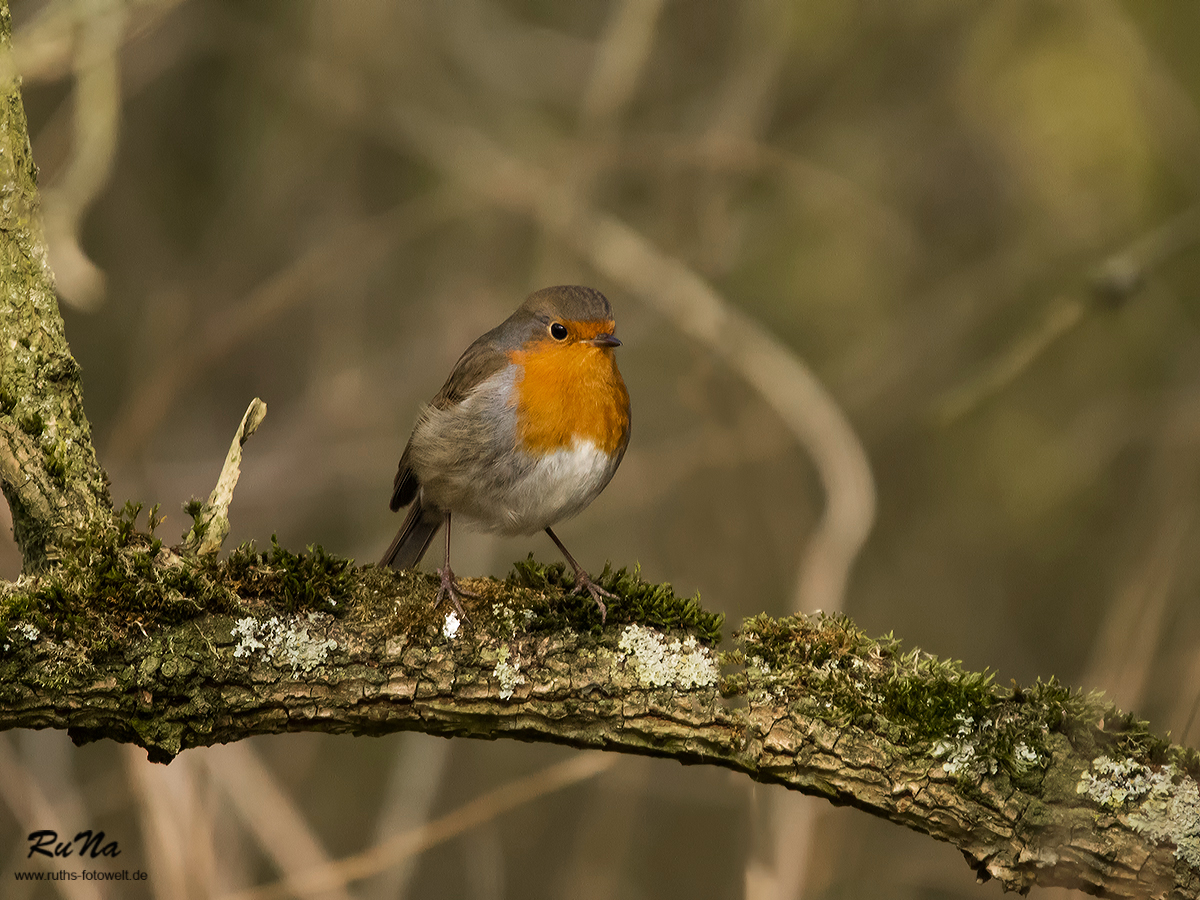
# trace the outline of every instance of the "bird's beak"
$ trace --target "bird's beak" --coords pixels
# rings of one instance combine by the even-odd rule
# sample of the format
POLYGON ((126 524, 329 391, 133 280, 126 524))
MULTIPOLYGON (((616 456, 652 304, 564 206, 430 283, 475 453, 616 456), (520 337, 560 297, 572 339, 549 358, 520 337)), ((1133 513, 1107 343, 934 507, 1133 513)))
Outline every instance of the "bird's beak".
POLYGON ((613 348, 621 346, 621 341, 611 334, 598 334, 592 338, 581 342, 591 346, 601 348, 613 348))

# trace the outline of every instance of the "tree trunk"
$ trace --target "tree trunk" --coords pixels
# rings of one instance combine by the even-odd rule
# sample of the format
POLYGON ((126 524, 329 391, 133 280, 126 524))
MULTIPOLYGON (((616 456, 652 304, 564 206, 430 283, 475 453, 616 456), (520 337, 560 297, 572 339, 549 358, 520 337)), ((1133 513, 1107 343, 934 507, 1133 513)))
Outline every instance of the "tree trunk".
POLYGON ((68 349, 54 291, 40 219, 37 179, 11 46, 11 16, 6 2, 0 4, 0 249, 0 486, 12 510, 14 534, 22 553, 26 571, 37 571, 59 557, 79 532, 109 517, 111 509, 106 476, 98 464, 82 402, 80 369, 68 349))

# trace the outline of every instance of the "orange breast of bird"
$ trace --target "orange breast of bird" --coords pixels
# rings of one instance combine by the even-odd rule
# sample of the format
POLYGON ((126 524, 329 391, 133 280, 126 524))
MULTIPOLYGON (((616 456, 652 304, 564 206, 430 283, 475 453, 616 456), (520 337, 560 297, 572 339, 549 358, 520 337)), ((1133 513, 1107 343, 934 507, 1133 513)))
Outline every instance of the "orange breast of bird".
POLYGON ((517 409, 517 442, 528 453, 543 454, 570 447, 577 441, 590 441, 603 451, 610 454, 622 449, 627 439, 630 417, 629 396, 611 349, 594 347, 580 342, 613 330, 613 322, 567 322, 570 339, 560 342, 547 337, 538 339, 509 354, 510 361, 522 369, 514 387, 513 402, 517 409))

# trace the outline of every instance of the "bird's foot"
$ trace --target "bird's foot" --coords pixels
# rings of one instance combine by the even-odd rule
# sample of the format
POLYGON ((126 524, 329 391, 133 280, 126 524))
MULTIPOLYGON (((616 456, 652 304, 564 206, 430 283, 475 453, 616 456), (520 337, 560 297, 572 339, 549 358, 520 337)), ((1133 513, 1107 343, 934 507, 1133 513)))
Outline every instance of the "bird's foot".
POLYGON ((462 605, 460 597, 469 597, 473 599, 479 599, 479 595, 465 590, 460 585, 456 576, 448 564, 435 570, 440 578, 440 585, 435 600, 435 609, 448 597, 460 619, 466 624, 470 621, 462 605))
POLYGON ((585 591, 590 595, 597 605, 600 611, 602 626, 606 621, 607 608, 601 597, 606 597, 613 600, 618 599, 617 595, 600 587, 590 577, 580 566, 575 568, 575 586, 572 591, 576 593, 585 591))

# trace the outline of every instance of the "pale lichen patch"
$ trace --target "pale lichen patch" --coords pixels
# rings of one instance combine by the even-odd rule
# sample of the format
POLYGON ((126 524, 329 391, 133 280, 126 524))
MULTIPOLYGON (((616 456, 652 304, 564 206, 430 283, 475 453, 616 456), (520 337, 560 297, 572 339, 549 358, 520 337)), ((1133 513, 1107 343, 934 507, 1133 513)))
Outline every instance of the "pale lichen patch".
POLYGON ((689 636, 682 641, 666 638, 656 630, 636 625, 628 625, 621 633, 618 643, 618 661, 633 663, 635 674, 642 685, 649 687, 664 687, 670 685, 683 689, 716 686, 719 676, 719 669, 710 650, 700 644, 694 636, 689 636))
MULTIPOLYGON (((239 639, 234 651, 234 656, 239 658, 251 656, 257 650, 264 649, 265 644, 257 638, 264 625, 252 617, 245 617, 238 620, 231 631, 231 635, 239 639)), ((270 620, 277 623, 278 618, 270 620)))
POLYGON ((1128 803, 1138 803, 1148 796, 1162 777, 1163 772, 1157 772, 1132 759, 1114 760, 1106 756, 1101 756, 1092 761, 1091 770, 1084 772, 1076 789, 1077 793, 1084 794, 1101 806, 1111 810, 1120 810, 1128 803))
POLYGON ((519 661, 510 659, 510 653, 508 647, 502 645, 497 652, 497 662, 493 672, 499 683, 499 698, 506 700, 513 696, 516 687, 526 683, 526 677, 520 673, 519 661))
POLYGON ((231 634, 239 639, 234 651, 234 657, 249 657, 261 650, 266 658, 278 667, 291 666, 293 679, 300 673, 307 673, 325 661, 329 652, 338 646, 336 640, 313 637, 308 628, 317 626, 330 617, 310 611, 305 617, 296 616, 287 621, 274 616, 267 620, 245 617, 236 622, 231 634))
POLYGON ((996 760, 984 757, 979 751, 977 730, 974 717, 959 714, 955 719, 956 729, 953 739, 937 741, 931 754, 938 759, 946 758, 941 769, 953 777, 992 775, 996 774, 998 768, 996 760))
POLYGON ((443 625, 442 631, 443 637, 449 640, 453 639, 459 632, 461 625, 461 621, 456 612, 452 611, 446 615, 443 625))
POLYGON ((1042 758, 1036 750, 1023 741, 1021 741, 1013 748, 1013 761, 1014 767, 1020 774, 1028 771, 1032 768, 1042 764, 1042 758))
POLYGON ((514 639, 519 631, 526 630, 536 617, 534 610, 526 608, 518 611, 505 604, 495 603, 492 607, 492 611, 500 626, 502 634, 510 640, 514 639))
MULTIPOLYGON (((41 633, 39 629, 30 623, 19 623, 11 629, 14 637, 21 638, 31 643, 35 641, 39 638, 41 633)), ((3 650, 8 651, 11 647, 11 642, 6 640, 3 644, 3 650)))
POLYGON ((1175 857, 1200 871, 1200 789, 1193 778, 1180 774, 1171 763, 1156 770, 1132 759, 1114 760, 1104 755, 1093 760, 1091 770, 1084 772, 1077 787, 1077 792, 1085 795, 1104 808, 1121 814, 1135 830, 1158 843, 1169 842, 1176 846, 1175 857))

